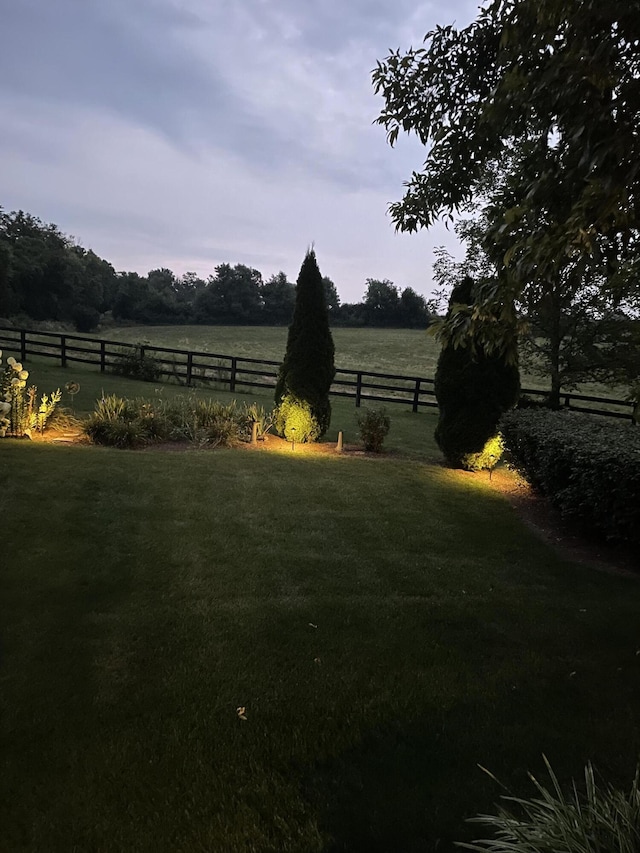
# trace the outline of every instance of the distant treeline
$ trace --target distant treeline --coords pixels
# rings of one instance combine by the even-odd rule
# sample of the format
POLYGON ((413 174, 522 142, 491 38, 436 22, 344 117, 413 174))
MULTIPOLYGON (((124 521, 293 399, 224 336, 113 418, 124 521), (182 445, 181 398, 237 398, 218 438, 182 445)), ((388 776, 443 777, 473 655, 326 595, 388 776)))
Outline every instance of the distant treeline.
MULTIPOLYGON (((259 271, 241 264, 220 264, 206 280, 191 272, 178 277, 169 269, 153 269, 145 277, 133 272, 116 272, 111 264, 60 231, 56 224, 46 224, 36 217, 22 211, 6 212, 0 208, 0 318, 18 317, 38 321, 49 320, 73 323, 79 331, 92 331, 106 318, 140 324, 178 324, 287 325, 291 319, 295 298, 295 286, 282 271, 265 281, 259 271)), ((430 315, 425 299, 409 287, 401 291, 391 281, 367 279, 363 302, 341 304, 334 282, 325 277, 324 282, 331 322, 335 325, 423 328, 429 325, 430 315)))

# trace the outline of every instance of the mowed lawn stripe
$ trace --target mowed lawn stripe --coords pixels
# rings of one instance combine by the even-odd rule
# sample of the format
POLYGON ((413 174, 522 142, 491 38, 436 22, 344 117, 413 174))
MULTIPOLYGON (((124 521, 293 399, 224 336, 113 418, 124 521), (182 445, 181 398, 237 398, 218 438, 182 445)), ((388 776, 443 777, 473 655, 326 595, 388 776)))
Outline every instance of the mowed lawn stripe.
POLYGON ((0 604, 3 641, 2 848, 10 850, 207 850, 242 851, 419 850, 448 849, 452 840, 470 837, 463 818, 489 808, 500 792, 475 766, 481 762, 509 783, 524 785, 526 768, 538 769, 545 751, 566 779, 591 757, 611 778, 626 782, 639 747, 637 584, 566 563, 530 534, 484 480, 411 461, 236 451, 124 452, 91 448, 54 448, 7 440, 0 447, 0 484, 6 529, 0 604))

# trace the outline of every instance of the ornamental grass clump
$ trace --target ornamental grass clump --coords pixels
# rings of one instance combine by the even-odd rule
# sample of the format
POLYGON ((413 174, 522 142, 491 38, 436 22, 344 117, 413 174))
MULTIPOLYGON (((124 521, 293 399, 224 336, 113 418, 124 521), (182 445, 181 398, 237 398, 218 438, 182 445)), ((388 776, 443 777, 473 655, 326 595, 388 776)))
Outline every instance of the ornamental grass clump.
POLYGON ((242 440, 249 440, 251 434, 252 408, 248 406, 239 407, 235 401, 225 404, 215 400, 198 398, 194 395, 179 396, 171 400, 157 399, 126 399, 111 394, 98 401, 94 412, 85 424, 85 433, 94 443, 123 448, 131 448, 162 442, 183 442, 205 447, 229 447, 242 440))
MULTIPOLYGON (((27 388, 29 373, 14 357, 8 357, 7 366, 2 376, 0 392, 0 437, 31 437, 34 430, 43 432, 61 398, 60 388, 48 395, 42 395, 39 404, 37 398, 37 387, 33 385, 27 388)), ((0 349, 0 361, 2 355, 0 349)))
POLYGON ((588 763, 585 768, 585 793, 580 793, 574 780, 569 794, 564 793, 546 757, 545 763, 551 779, 551 788, 545 787, 529 774, 540 796, 530 799, 508 796, 502 799, 514 805, 514 811, 499 805, 497 815, 483 815, 473 818, 470 822, 483 824, 495 830, 495 838, 477 840, 470 844, 462 843, 457 846, 470 850, 497 853, 637 853, 640 847, 640 773, 638 768, 628 795, 612 786, 597 783, 592 765, 588 763))

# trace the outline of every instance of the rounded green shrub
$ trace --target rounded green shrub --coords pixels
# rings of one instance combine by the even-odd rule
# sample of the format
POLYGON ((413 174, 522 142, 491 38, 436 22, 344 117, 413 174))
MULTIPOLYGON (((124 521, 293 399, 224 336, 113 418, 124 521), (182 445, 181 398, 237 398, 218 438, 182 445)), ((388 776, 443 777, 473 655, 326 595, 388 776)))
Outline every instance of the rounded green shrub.
POLYGON ((384 408, 377 409, 373 408, 365 409, 356 415, 356 418, 360 433, 360 437, 366 451, 378 453, 381 452, 384 440, 390 429, 391 421, 384 408))
POLYGON ((282 400, 276 411, 275 420, 275 427, 278 433, 289 441, 296 441, 301 443, 317 441, 321 434, 321 424, 308 402, 300 399, 289 393, 282 400))

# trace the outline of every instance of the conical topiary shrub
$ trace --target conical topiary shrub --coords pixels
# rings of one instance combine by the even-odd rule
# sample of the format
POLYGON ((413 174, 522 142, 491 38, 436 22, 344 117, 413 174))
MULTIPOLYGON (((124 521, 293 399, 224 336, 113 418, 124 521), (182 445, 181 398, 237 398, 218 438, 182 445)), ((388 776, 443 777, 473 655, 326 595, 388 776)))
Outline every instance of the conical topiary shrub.
POLYGON ((329 392, 335 373, 334 356, 334 345, 329 327, 325 293, 323 282, 314 251, 309 249, 301 267, 296 286, 296 298, 293 319, 289 329, 285 357, 280 369, 276 386, 275 399, 276 406, 275 423, 276 430, 287 439, 300 442, 315 441, 322 437, 329 427, 331 415, 329 392))
MULTIPOLYGON (((444 344, 438 361, 434 388, 439 407, 439 419, 435 434, 435 438, 447 461, 452 467, 473 470, 492 468, 502 453, 502 447, 497 427, 500 416, 516 404, 519 392, 519 373, 517 365, 508 364, 503 356, 497 353, 487 354, 479 344, 469 341, 466 345, 455 347, 451 344, 444 344)), ((473 305, 473 279, 467 277, 453 290, 449 304, 449 311, 454 304, 473 305)))

